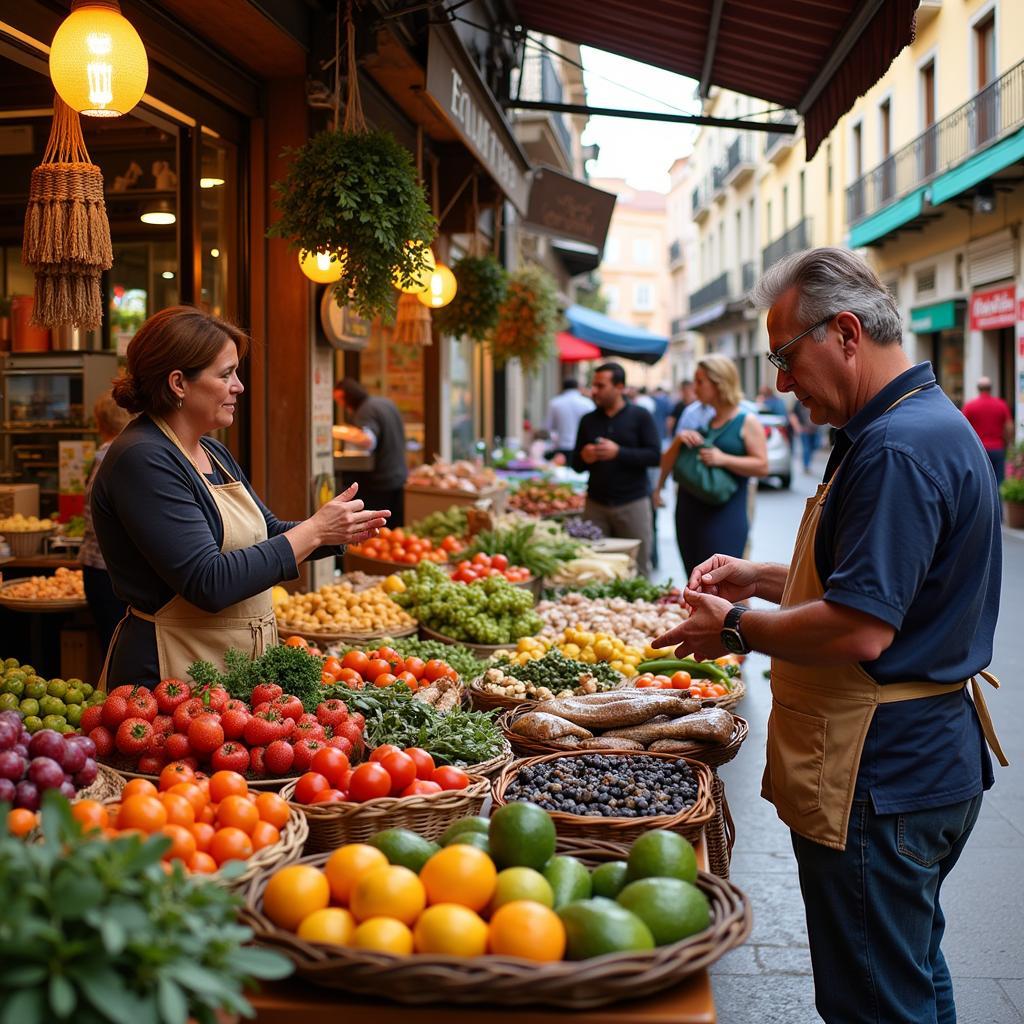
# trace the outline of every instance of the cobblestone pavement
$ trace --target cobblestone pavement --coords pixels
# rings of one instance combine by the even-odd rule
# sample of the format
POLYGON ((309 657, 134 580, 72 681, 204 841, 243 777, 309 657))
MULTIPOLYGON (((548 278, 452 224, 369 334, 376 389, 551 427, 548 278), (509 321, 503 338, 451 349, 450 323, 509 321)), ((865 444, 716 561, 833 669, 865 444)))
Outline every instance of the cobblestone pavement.
MULTIPOLYGON (((996 787, 987 795, 978 824, 958 864, 944 885, 943 904, 948 923, 943 948, 953 976, 959 1020, 964 1024, 1024 1024, 1024 853, 1024 596, 1024 531, 1004 531, 1003 594, 992 669, 1004 683, 999 693, 986 693, 1011 767, 997 770, 996 787)), ((815 1011, 806 933, 789 833, 759 794, 769 700, 766 659, 756 655, 747 662, 747 694, 738 710, 750 722, 750 735, 737 759, 722 770, 737 831, 731 877, 750 896, 754 913, 754 930, 746 945, 726 956, 711 971, 720 1024, 812 1024, 820 1019, 815 1011)), ((805 497, 812 492, 825 462, 820 452, 815 479, 796 472, 791 491, 759 490, 753 530, 751 558, 787 562, 805 497)), ((671 507, 660 512, 658 525, 660 565, 656 578, 682 579, 671 507)))

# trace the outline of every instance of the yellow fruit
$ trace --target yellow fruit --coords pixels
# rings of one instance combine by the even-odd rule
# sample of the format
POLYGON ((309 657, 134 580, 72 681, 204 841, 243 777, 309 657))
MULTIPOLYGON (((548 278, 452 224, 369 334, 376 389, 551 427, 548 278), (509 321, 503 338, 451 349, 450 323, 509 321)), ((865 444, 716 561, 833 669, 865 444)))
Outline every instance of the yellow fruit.
POLYGON ((401 866, 390 865, 372 869, 357 880, 350 894, 350 909, 359 922, 375 917, 391 917, 411 926, 416 920, 426 905, 424 886, 414 872, 401 866))
POLYGON ((500 907, 492 916, 489 929, 489 951, 494 954, 512 956, 547 962, 561 960, 564 954, 566 941, 565 929, 560 918, 553 910, 539 903, 528 901, 516 901, 500 907))
POLYGON ((291 865, 278 870, 270 879, 264 892, 263 909, 267 917, 275 924, 282 928, 294 931, 303 920, 314 912, 327 907, 330 899, 330 887, 324 874, 316 868, 306 865, 291 865))
POLYGON ((421 870, 420 878, 430 904, 455 903, 479 912, 488 906, 495 890, 497 872, 494 864, 488 855, 474 846, 456 844, 442 849, 428 860, 421 870))
POLYGON ((316 911, 304 918, 298 927, 297 935, 304 940, 342 946, 350 944, 356 928, 356 922, 352 914, 346 909, 334 907, 328 907, 316 911))
POLYGON ((354 947, 407 956, 413 952, 413 935, 408 926, 396 919, 387 917, 374 917, 358 925, 354 933, 350 944, 354 947))
POLYGON ((367 844, 349 844, 334 851, 324 866, 324 871, 330 886, 331 894, 335 901, 347 905, 354 885, 358 879, 372 869, 383 867, 389 863, 383 852, 367 844))
POLYGON ((554 896, 550 882, 539 872, 528 867, 514 866, 502 870, 497 876, 495 889, 490 906, 494 910, 508 903, 527 900, 540 903, 550 907, 554 905, 554 896))
POLYGON ((476 913, 464 906, 452 903, 439 903, 426 909, 420 917, 413 930, 413 939, 416 952, 471 957, 483 955, 487 951, 488 935, 488 926, 476 913))
POLYGON ((390 574, 383 582, 382 586, 384 591, 389 594, 396 593, 401 593, 406 591, 406 586, 401 577, 396 574, 390 574))
POLYGON ((287 600, 289 595, 287 591, 283 586, 275 585, 272 589, 271 594, 272 602, 275 606, 287 600))

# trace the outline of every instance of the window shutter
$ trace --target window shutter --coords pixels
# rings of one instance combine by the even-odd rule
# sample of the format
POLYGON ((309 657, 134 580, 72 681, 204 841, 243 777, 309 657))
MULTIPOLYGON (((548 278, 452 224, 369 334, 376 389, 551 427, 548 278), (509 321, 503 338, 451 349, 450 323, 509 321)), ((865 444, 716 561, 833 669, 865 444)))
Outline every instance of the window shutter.
POLYGON ((1011 232, 1007 229, 969 243, 967 252, 968 272, 968 284, 973 287, 1017 276, 1017 243, 1011 232))

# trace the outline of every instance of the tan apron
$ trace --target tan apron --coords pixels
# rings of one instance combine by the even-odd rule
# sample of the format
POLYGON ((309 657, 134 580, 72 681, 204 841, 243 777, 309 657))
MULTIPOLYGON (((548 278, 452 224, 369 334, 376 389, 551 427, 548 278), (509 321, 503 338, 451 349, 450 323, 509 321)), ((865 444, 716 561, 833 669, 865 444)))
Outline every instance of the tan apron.
MULTIPOLYGON (((767 760, 762 783, 762 796, 774 804, 782 821, 803 837, 834 849, 845 850, 848 824, 865 739, 878 704, 928 698, 956 692, 967 685, 912 682, 878 685, 858 663, 827 667, 797 664, 773 657, 771 671, 772 707, 768 723, 767 760)), ((824 592, 813 555, 820 516, 838 469, 827 484, 818 486, 816 494, 807 500, 780 606, 786 608, 821 599, 824 592)), ((1008 764, 1000 746, 978 682, 972 678, 972 695, 987 742, 1002 765, 1008 764)), ((998 680, 986 671, 980 675, 997 688, 998 680)), ((902 396, 895 405, 920 389, 902 396)))
MULTIPOLYGON (((277 642, 278 635, 270 588, 215 613, 206 612, 176 594, 152 616, 130 606, 128 614, 154 623, 161 679, 185 676, 188 665, 197 660, 207 660, 223 671, 225 650, 236 647, 255 658, 277 642)), ((207 452, 227 482, 222 484, 211 483, 165 421, 154 416, 153 421, 184 455, 208 489, 220 515, 223 533, 220 551, 224 553, 261 543, 267 539, 266 523, 262 513, 243 483, 233 477, 212 452, 207 452)), ((122 627, 128 618, 127 614, 114 632, 99 685, 105 690, 110 656, 122 627)))

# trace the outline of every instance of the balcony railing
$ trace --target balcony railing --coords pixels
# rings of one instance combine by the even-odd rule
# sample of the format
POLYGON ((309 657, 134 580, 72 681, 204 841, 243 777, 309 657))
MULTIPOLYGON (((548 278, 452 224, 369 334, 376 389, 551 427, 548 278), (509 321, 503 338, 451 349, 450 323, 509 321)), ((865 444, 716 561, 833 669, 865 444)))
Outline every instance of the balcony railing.
POLYGON ((725 272, 696 291, 690 294, 690 311, 694 312, 718 302, 727 300, 730 296, 730 288, 729 273, 725 272))
POLYGON ((756 278, 756 269, 754 260, 743 263, 741 270, 741 278, 742 292, 744 296, 752 290, 754 286, 756 278))
POLYGON ((962 162, 975 153, 1024 125, 1024 60, 1007 72, 946 117, 930 127, 910 143, 898 150, 876 167, 852 183, 846 190, 847 221, 854 224, 962 162))
POLYGON ((736 137, 727 149, 725 162, 720 166, 722 181, 726 184, 739 184, 756 169, 753 142, 750 136, 745 134, 736 137))
POLYGON ((762 269, 766 270, 777 261, 791 253, 801 251, 810 247, 811 243, 811 223, 808 218, 804 218, 796 225, 771 243, 762 250, 762 269))
MULTIPOLYGON (((769 159, 784 146, 791 147, 795 140, 795 133, 770 133, 765 136, 764 150, 765 156, 769 159)), ((796 126, 798 123, 798 115, 788 112, 777 119, 773 119, 774 123, 796 126)))
POLYGON ((677 239, 671 242, 668 248, 668 256, 670 265, 675 265, 682 257, 682 244, 681 240, 677 239))

